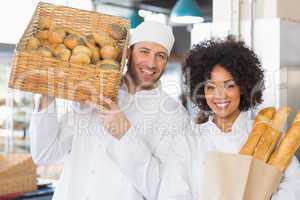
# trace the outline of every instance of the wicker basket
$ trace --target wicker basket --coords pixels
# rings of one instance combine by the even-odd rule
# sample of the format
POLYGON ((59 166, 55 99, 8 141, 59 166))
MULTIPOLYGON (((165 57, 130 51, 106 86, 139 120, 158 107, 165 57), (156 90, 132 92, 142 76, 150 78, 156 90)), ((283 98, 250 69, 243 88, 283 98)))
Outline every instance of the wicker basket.
POLYGON ((31 155, 25 154, 10 154, 6 156, 2 155, 0 155, 0 180, 2 180, 2 178, 6 178, 12 176, 16 176, 20 174, 29 174, 36 173, 36 167, 32 160, 32 159, 31 155))
POLYGON ((36 172, 36 166, 34 165, 30 155, 26 154, 11 154, 7 156, 0 155, 0 196, 9 194, 29 192, 33 191, 37 189, 36 172))
POLYGON ((88 100, 100 103, 99 95, 103 95, 110 98, 115 99, 117 95, 125 62, 128 40, 129 29, 130 25, 128 20, 113 16, 61 6, 40 2, 37 7, 35 12, 28 26, 18 44, 16 48, 9 83, 10 88, 42 94, 46 94, 65 99, 78 101, 82 102, 88 100), (93 32, 107 31, 109 24, 116 23, 126 28, 127 32, 126 38, 118 42, 118 46, 122 51, 121 65, 120 70, 112 69, 101 69, 91 65, 84 66, 63 61, 53 58, 48 58, 29 53, 25 48, 28 42, 29 38, 33 36, 38 30, 38 24, 40 16, 46 16, 52 19, 54 26, 61 27, 67 27, 87 35, 93 32))
POLYGON ((16 193, 20 193, 31 192, 37 190, 37 185, 36 176, 34 175, 25 175, 21 176, 15 176, 15 177, 3 180, 0 181, 0 195, 4 195, 16 193))

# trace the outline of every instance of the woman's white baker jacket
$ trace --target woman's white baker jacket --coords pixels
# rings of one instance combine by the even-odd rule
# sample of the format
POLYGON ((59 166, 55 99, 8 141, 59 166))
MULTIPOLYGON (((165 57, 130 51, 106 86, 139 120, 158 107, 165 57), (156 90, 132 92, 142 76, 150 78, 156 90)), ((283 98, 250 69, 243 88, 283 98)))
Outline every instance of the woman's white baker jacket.
MULTIPOLYGON (((251 130, 252 122, 249 117, 250 113, 248 111, 240 114, 234 123, 230 133, 222 133, 220 129, 211 120, 201 125, 192 125, 190 132, 191 134, 184 137, 182 136, 176 136, 172 145, 170 154, 170 158, 167 163, 165 168, 159 196, 159 200, 202 200, 201 195, 203 168, 205 165, 205 160, 206 152, 211 151, 216 151, 230 153, 238 153, 242 146, 246 141, 251 130)), ((272 196, 272 200, 300 200, 300 168, 299 161, 294 157, 286 172, 277 192, 272 196)))
POLYGON ((178 103, 171 98, 159 87, 152 90, 138 92, 132 96, 122 89, 119 94, 119 105, 124 111, 132 125, 124 137, 118 140, 111 136, 102 126, 97 116, 97 109, 87 113, 75 111, 69 112, 58 118, 54 102, 48 108, 33 114, 30 125, 31 143, 31 150, 33 159, 37 165, 44 165, 54 163, 64 158, 64 169, 54 195, 54 200, 140 200, 144 199, 151 200, 157 199, 157 194, 160 186, 162 165, 167 156, 169 145, 174 135, 181 134, 184 129, 184 124, 188 121, 185 109, 178 103))

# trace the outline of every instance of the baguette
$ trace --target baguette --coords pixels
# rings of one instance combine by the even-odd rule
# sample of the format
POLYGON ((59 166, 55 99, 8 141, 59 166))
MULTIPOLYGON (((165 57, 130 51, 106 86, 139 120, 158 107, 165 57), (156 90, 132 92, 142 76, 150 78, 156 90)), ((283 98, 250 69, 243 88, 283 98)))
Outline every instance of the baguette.
POLYGON ((256 149, 253 155, 253 157, 260 160, 264 162, 267 162, 277 143, 280 138, 281 134, 282 131, 289 115, 291 111, 291 108, 287 107, 281 107, 275 114, 273 118, 270 123, 270 126, 265 130, 260 139, 256 149))
POLYGON ((240 151, 240 154, 247 155, 251 155, 253 154, 258 143, 263 133, 267 128, 268 124, 276 111, 277 110, 273 107, 269 107, 261 110, 256 117, 253 126, 253 128, 246 142, 240 151))
POLYGON ((281 171, 285 171, 294 155, 299 147, 300 147, 300 112, 299 110, 291 126, 284 137, 283 138, 280 143, 279 146, 273 154, 272 154, 268 163, 269 164, 276 167, 281 171))

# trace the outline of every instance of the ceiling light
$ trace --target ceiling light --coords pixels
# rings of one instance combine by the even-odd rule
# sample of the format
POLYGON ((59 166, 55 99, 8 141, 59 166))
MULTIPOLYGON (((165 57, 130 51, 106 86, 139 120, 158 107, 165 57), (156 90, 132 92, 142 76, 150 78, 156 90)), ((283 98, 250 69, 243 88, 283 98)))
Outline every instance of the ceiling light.
POLYGON ((170 18, 171 22, 171 23, 178 24, 192 24, 201 23, 204 21, 202 12, 200 8, 195 0, 178 0, 175 5, 172 9, 170 18))

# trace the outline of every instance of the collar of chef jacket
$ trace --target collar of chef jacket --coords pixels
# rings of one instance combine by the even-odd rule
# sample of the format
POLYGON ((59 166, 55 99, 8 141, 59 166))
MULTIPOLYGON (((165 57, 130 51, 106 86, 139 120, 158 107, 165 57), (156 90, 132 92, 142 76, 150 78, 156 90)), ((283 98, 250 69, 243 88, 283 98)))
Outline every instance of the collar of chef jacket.
POLYGON ((139 108, 146 112, 153 113, 154 113, 160 110, 161 109, 157 106, 161 106, 162 97, 164 97, 162 87, 160 79, 156 84, 154 88, 149 90, 142 90, 138 91, 133 94, 128 93, 128 88, 124 81, 122 81, 119 92, 118 97, 118 99, 123 99, 121 100, 123 101, 119 102, 119 106, 124 107, 127 105, 132 105, 132 103, 135 103, 134 107, 139 108))
POLYGON ((240 112, 239 116, 237 118, 234 122, 232 126, 232 130, 230 132, 226 133, 222 132, 213 121, 213 116, 209 116, 209 118, 207 122, 203 124, 202 124, 198 127, 198 131, 202 132, 203 134, 207 134, 217 136, 225 136, 232 137, 239 136, 247 134, 251 129, 252 120, 250 118, 250 113, 248 112, 240 112))
POLYGON ((234 122, 232 126, 232 131, 224 133, 220 130, 213 121, 213 117, 210 117, 208 121, 203 124, 198 126, 197 131, 199 135, 202 135, 205 142, 206 149, 209 151, 219 151, 229 153, 237 153, 246 140, 251 130, 251 126, 252 122, 249 117, 250 112, 241 112, 237 118, 234 122))

